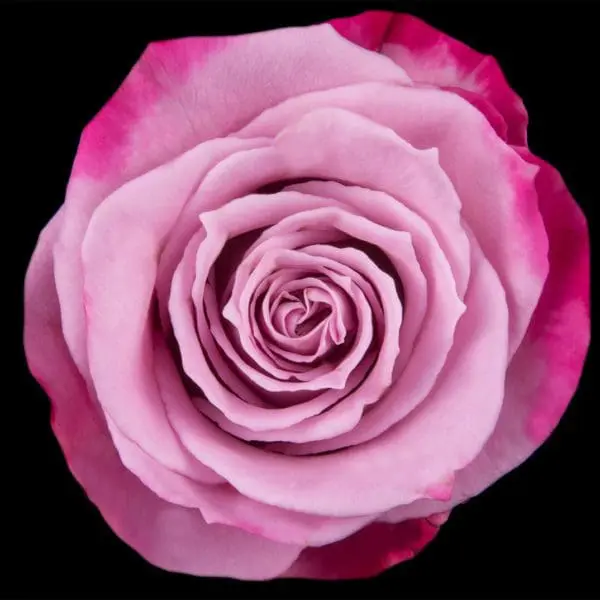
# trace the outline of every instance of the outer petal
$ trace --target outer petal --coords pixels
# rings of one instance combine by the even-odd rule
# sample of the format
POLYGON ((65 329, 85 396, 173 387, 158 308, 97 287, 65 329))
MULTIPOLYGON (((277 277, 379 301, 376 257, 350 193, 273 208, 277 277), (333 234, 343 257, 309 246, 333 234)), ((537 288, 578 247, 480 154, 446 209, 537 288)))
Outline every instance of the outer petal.
POLYGON ((53 219, 42 233, 28 269, 25 284, 25 321, 24 342, 27 359, 31 370, 52 400, 52 425, 72 472, 115 532, 150 562, 164 569, 200 575, 227 576, 245 579, 268 579, 277 576, 291 565, 302 548, 292 545, 276 543, 224 525, 207 525, 198 511, 173 505, 158 498, 122 465, 93 399, 89 397, 86 385, 69 354, 61 332, 60 314, 53 276, 52 250, 63 216, 62 210, 53 219))
MULTIPOLYGON (((179 224, 181 211, 185 209, 189 196, 195 191, 205 174, 223 159, 238 151, 264 146, 266 142, 257 138, 250 140, 239 140, 235 138, 215 139, 190 150, 168 163, 163 164, 126 186, 122 186, 118 193, 127 197, 127 189, 132 190, 134 203, 138 203, 134 210, 151 207, 147 199, 152 194, 155 204, 162 204, 163 213, 168 212, 168 221, 163 232, 163 239, 173 226, 173 233, 170 237, 157 277, 158 303, 168 292, 168 278, 174 269, 173 258, 189 238, 191 233, 175 226, 179 224), (164 195, 169 195, 168 201, 164 202, 164 195)), ((92 189, 89 181, 75 180, 70 185, 64 212, 64 222, 53 250, 56 286, 61 309, 62 329, 71 354, 80 372, 89 380, 89 369, 87 357, 85 322, 85 309, 83 299, 83 278, 81 258, 81 247, 94 207, 85 205, 77 200, 71 201, 72 195, 92 189)), ((199 226, 196 219, 195 230, 199 226)))
MULTIPOLYGON (((364 84, 320 93, 308 94, 288 101, 264 113, 237 134, 241 137, 274 136, 302 117, 311 122, 319 109, 341 108, 361 115, 375 122, 390 128, 414 147, 439 151, 439 164, 458 196, 455 202, 462 205, 461 216, 471 227, 484 253, 497 272, 506 291, 510 317, 509 332, 509 347, 511 356, 520 343, 536 306, 548 271, 546 233, 537 207, 534 180, 537 168, 523 160, 497 136, 481 113, 455 94, 435 89, 420 89, 382 84, 364 84)), ((446 253, 455 274, 459 291, 463 289, 460 262, 455 267, 455 258, 461 255, 462 236, 452 220, 453 211, 449 209, 450 197, 436 205, 423 202, 422 195, 412 208, 428 220, 446 253), (451 223, 454 227, 450 233, 446 230, 451 223)), ((316 144, 306 132, 306 146, 297 146, 297 154, 306 161, 310 157, 316 163, 328 147, 334 147, 339 155, 346 153, 338 172, 356 157, 355 147, 363 149, 354 129, 328 127, 327 136, 316 144), (302 157, 303 147, 315 149, 302 157)), ((396 175, 393 166, 383 169, 385 177, 392 178, 396 175)), ((412 197, 406 196, 401 199, 410 206, 412 197)), ((356 173, 351 177, 356 183, 356 173)))
POLYGON ((403 70, 387 58, 365 51, 341 38, 326 24, 309 27, 291 28, 232 37, 188 38, 150 44, 121 86, 83 132, 67 192, 64 223, 60 237, 59 296, 75 298, 63 318, 66 339, 78 367, 87 375, 84 335, 80 327, 85 316, 81 299, 82 275, 79 252, 91 215, 109 194, 129 180, 170 160, 202 142, 227 135, 244 125, 267 109, 289 98, 311 91, 366 81, 411 82, 403 70))
POLYGON ((433 539, 438 531, 438 527, 425 519, 407 520, 400 524, 374 523, 342 541, 318 548, 306 548, 292 566, 282 577, 321 579, 357 579, 370 577, 413 557, 433 539))
POLYGON ((548 436, 558 423, 578 384, 590 339, 589 237, 584 216, 570 194, 563 180, 555 169, 525 149, 517 149, 526 160, 541 167, 536 180, 540 209, 550 242, 549 257, 550 271, 530 326, 522 343, 512 360, 507 373, 506 390, 501 413, 494 432, 477 458, 456 476, 453 497, 447 502, 417 501, 412 505, 391 511, 386 517, 393 521, 422 516, 449 508, 481 492, 502 476, 523 462, 548 436))
POLYGON ((379 51, 386 38, 387 31, 392 24, 395 17, 394 13, 386 11, 368 11, 355 16, 334 19, 329 22, 339 34, 355 44, 371 51, 379 51))
MULTIPOLYGON (((112 429, 116 446, 120 444, 119 431, 141 445, 143 449, 165 466, 183 474, 206 481, 206 470, 188 455, 172 432, 162 406, 152 370, 154 354, 150 338, 155 323, 152 303, 157 277, 158 258, 164 241, 190 195, 195 191, 207 168, 242 145, 238 139, 222 139, 194 148, 176 159, 126 184, 113 193, 94 214, 79 255, 84 266, 85 289, 80 292, 85 304, 86 318, 80 328, 87 350, 87 357, 94 389, 103 408, 113 419, 117 427, 112 429), (117 356, 126 357, 112 362, 117 356)), ((76 290, 72 290, 73 297, 60 298, 63 315, 74 308, 76 290)))
MULTIPOLYGON (((462 95, 462 91, 466 92, 464 97, 478 107, 479 102, 471 94, 476 94, 492 105, 502 117, 507 127, 506 137, 509 143, 526 145, 527 113, 521 99, 509 86, 500 67, 494 58, 480 53, 411 15, 388 13, 389 19, 383 40, 376 46, 382 54, 391 58, 406 71, 415 83, 450 89, 462 95)), ((381 31, 381 25, 385 20, 385 13, 366 13, 358 16, 333 21, 332 25, 343 35, 354 42, 367 47, 362 40, 369 40, 374 33, 381 31)))
POLYGON ((550 240, 549 258, 551 270, 525 342, 521 348, 522 355, 514 357, 514 368, 517 373, 519 363, 526 364, 528 354, 539 353, 546 364, 545 372, 538 382, 537 399, 527 423, 529 441, 537 445, 545 440, 557 424, 577 386, 583 367, 590 338, 590 258, 589 237, 585 217, 571 195, 557 170, 525 149, 519 149, 519 153, 528 161, 541 167, 537 185, 540 199, 539 206, 550 240), (556 374, 553 382, 549 374, 556 374))
POLYGON ((118 90, 84 131, 75 164, 75 173, 108 180, 117 186, 131 177, 170 159, 200 142, 225 135, 242 126, 264 110, 288 98, 311 91, 364 81, 391 81, 410 84, 408 76, 392 62, 374 53, 367 53, 341 39, 325 24, 307 27, 289 28, 237 36, 185 38, 151 43, 118 90))
POLYGON ((529 161, 541 167, 537 180, 539 206, 550 240, 549 258, 550 270, 543 292, 524 340, 511 362, 507 375, 506 393, 500 418, 495 431, 479 458, 465 470, 463 494, 471 496, 523 461, 549 436, 564 412, 579 382, 590 338, 590 325, 589 240, 585 218, 555 169, 525 149, 521 154, 529 161), (494 465, 491 473, 489 465, 494 465))

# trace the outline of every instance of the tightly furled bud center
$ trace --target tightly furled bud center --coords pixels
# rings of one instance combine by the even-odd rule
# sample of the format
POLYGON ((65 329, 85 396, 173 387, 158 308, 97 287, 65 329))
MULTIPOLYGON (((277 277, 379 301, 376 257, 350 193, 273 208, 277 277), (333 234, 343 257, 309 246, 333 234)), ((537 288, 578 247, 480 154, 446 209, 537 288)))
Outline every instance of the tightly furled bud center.
MULTIPOLYGON (((339 260, 344 256, 344 249, 318 244, 310 244, 294 248, 270 248, 261 255, 251 272, 250 278, 255 280, 240 293, 236 311, 232 305, 236 298, 234 282, 232 293, 222 312, 225 319, 235 326, 241 348, 248 347, 250 360, 267 374, 292 382, 312 381, 330 371, 349 351, 356 356, 350 358, 354 364, 360 362, 376 337, 371 305, 356 280, 356 274, 339 260), (332 250, 338 254, 336 259, 327 256, 327 252, 332 250)), ((323 237, 320 231, 316 237, 323 237)))
MULTIPOLYGON (((263 296, 257 317, 257 321, 263 330, 262 334, 277 346, 291 346, 290 350, 296 350, 304 354, 309 353, 320 356, 334 345, 341 345, 345 341, 347 334, 355 329, 356 321, 351 301, 343 290, 325 277, 319 274, 314 274, 290 281, 285 281, 285 275, 278 275, 271 280, 268 292, 263 296)), ((300 355, 299 362, 306 362, 306 358, 300 355)))

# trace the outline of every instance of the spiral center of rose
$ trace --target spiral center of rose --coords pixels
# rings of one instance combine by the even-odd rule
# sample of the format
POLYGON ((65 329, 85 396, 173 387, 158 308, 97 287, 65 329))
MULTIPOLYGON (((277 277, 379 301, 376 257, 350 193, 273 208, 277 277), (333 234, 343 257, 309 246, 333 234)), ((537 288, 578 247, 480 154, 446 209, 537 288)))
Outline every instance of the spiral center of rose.
MULTIPOLYGON (((269 309, 269 315, 274 331, 283 336, 294 339, 296 343, 306 348, 313 347, 313 352, 317 349, 319 342, 324 340, 330 344, 340 345, 345 341, 347 330, 355 327, 351 309, 348 305, 348 300, 340 290, 331 289, 331 283, 316 276, 313 281, 321 283, 322 287, 316 287, 313 282, 304 280, 294 282, 278 292, 274 301, 269 309), (304 284, 307 286, 300 289, 295 289, 304 284)), ((273 338, 268 327, 264 333, 273 338)))
POLYGON ((325 358, 334 348, 343 344, 349 334, 356 330, 356 317, 351 298, 329 278, 321 273, 311 273, 299 274, 295 268, 284 268, 266 276, 259 285, 250 304, 251 319, 255 324, 256 339, 262 347, 272 358, 285 360, 294 363, 306 363, 325 358))
POLYGON ((313 288, 304 289, 304 294, 284 292, 281 297, 274 311, 274 319, 280 332, 291 337, 303 337, 327 324, 332 313, 331 305, 326 301, 315 297, 319 292, 313 288))
MULTIPOLYGON (((402 286, 394 264, 386 264, 375 242, 389 230, 340 209, 320 208, 293 213, 261 231, 247 236, 234 205, 229 215, 219 211, 219 223, 210 216, 203 216, 208 241, 198 248, 195 284, 199 293, 195 295, 197 327, 201 340, 215 366, 230 386, 242 389, 249 403, 279 407, 314 401, 319 406, 334 405, 360 387, 372 386, 374 399, 390 384, 391 364, 399 354, 399 337, 403 311, 400 290, 402 286), (227 223, 227 217, 238 227, 223 244, 215 243, 227 223)), ((394 235, 398 254, 409 242, 404 234, 394 235)), ((287 205, 279 200, 273 208, 280 210, 287 205)), ((269 196, 256 196, 262 202, 269 202, 269 196)))

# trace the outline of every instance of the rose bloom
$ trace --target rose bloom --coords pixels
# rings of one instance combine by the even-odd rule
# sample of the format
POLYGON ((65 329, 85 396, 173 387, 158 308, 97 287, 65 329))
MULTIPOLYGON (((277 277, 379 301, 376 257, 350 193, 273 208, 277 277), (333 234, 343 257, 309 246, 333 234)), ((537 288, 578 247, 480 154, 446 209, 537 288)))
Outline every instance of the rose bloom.
POLYGON ((474 496, 526 459, 552 432, 577 386, 589 341, 589 254, 586 221, 556 170, 527 150, 527 112, 494 61, 409 15, 371 12, 318 25, 229 37, 180 39, 150 44, 118 90, 83 132, 63 205, 41 234, 26 276, 24 343, 31 371, 52 400, 52 425, 72 472, 115 532, 155 566, 198 575, 259 579, 279 577, 350 578, 371 576, 414 555, 433 538, 453 507, 474 496))

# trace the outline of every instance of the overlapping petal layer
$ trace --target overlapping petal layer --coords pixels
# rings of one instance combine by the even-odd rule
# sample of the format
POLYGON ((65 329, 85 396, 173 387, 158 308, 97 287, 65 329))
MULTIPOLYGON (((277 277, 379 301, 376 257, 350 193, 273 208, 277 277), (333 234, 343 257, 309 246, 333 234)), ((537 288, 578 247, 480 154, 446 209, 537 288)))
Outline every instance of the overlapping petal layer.
POLYGON ((64 205, 42 233, 26 276, 25 347, 31 370, 52 398, 54 428, 72 470, 115 531, 153 563, 175 571, 253 579, 277 577, 348 578, 369 576, 408 558, 430 541, 452 507, 479 492, 527 457, 554 428, 577 384, 589 340, 589 248, 585 221, 557 173, 526 149, 526 111, 493 61, 410 16, 375 11, 329 24, 211 40, 194 38, 151 44, 114 96, 83 133, 64 205))

